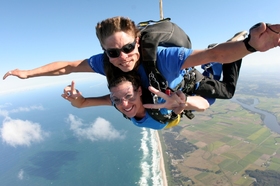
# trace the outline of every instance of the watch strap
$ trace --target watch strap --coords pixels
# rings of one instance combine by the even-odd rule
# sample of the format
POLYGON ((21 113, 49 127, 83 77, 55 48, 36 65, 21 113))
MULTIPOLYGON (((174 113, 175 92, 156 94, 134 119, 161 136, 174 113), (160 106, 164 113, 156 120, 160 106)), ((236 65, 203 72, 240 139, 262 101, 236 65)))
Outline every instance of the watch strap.
POLYGON ((247 50, 251 52, 256 52, 257 50, 250 45, 249 42, 251 37, 250 33, 247 38, 243 40, 244 43, 247 50))

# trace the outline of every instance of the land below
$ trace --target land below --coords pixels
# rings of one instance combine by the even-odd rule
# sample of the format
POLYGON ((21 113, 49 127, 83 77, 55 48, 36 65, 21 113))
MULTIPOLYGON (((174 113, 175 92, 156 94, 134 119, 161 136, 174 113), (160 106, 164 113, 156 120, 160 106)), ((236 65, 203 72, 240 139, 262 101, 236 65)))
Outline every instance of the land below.
MULTIPOLYGON (((279 185, 280 175, 280 134, 267 128, 263 120, 264 116, 245 109, 240 105, 230 100, 217 100, 207 111, 200 113, 195 111, 195 117, 190 121, 187 117, 183 117, 179 125, 170 129, 162 130, 160 134, 164 155, 166 171, 169 185, 192 185, 203 186, 207 185, 226 186, 267 185, 271 186, 275 185, 279 185)), ((280 123, 280 84, 276 79, 266 82, 261 78, 254 78, 254 80, 243 80, 239 82, 234 98, 248 105, 252 104, 254 99, 258 99, 259 103, 254 107, 270 113, 277 117, 278 128, 280 123)))

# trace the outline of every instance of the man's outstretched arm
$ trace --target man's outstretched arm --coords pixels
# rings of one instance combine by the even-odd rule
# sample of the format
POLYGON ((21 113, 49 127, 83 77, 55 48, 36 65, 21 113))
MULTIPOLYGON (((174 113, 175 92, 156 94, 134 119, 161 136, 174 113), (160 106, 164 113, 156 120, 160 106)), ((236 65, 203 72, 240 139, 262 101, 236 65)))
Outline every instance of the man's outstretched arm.
POLYGON ((87 58, 82 60, 79 60, 71 62, 69 61, 61 61, 53 62, 43 66, 30 70, 24 70, 16 69, 9 71, 3 76, 3 80, 4 80, 9 76, 15 76, 21 79, 25 79, 34 77, 45 76, 55 76, 69 74, 75 72, 94 72, 90 66, 89 66, 87 58))
POLYGON ((194 50, 192 54, 187 58, 182 66, 182 69, 186 68, 200 65, 215 61, 221 63, 230 63, 237 60, 242 58, 247 55, 252 53, 252 48, 257 51, 264 52, 272 48, 280 46, 280 24, 271 25, 264 23, 260 23, 253 26, 250 30, 250 40, 239 41, 222 43, 212 48, 204 50, 194 50))

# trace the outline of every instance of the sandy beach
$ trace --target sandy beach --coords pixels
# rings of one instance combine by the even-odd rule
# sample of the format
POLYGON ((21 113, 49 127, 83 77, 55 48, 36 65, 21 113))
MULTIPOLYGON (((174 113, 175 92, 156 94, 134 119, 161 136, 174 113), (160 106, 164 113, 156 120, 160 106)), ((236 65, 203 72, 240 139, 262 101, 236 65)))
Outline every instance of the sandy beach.
POLYGON ((166 175, 164 161, 162 148, 161 143, 159 136, 158 131, 155 131, 157 140, 158 142, 158 148, 160 155, 160 163, 159 161, 160 165, 161 172, 162 174, 163 186, 168 186, 167 178, 166 175))

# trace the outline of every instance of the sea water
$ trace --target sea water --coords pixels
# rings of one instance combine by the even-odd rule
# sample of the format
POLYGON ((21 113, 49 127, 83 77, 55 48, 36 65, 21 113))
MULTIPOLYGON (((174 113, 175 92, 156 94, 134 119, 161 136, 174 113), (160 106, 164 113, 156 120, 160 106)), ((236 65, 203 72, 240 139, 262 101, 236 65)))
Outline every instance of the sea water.
MULTIPOLYGON (((139 128, 135 126, 112 106, 102 106, 85 108, 79 109, 71 106, 69 102, 65 100, 60 96, 62 92, 64 85, 56 85, 14 93, 1 95, 0 105, 1 135, 0 156, 0 185, 7 186, 19 186, 72 185, 96 185, 101 186, 120 185, 124 186, 139 185, 162 185, 162 181, 159 166, 159 154, 155 134, 153 130, 139 128)), ((100 87, 92 86, 94 83, 85 82, 79 85, 85 97, 102 95, 108 92, 105 84, 100 85, 100 87)))

